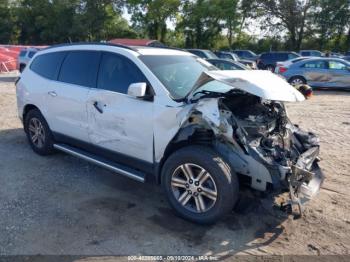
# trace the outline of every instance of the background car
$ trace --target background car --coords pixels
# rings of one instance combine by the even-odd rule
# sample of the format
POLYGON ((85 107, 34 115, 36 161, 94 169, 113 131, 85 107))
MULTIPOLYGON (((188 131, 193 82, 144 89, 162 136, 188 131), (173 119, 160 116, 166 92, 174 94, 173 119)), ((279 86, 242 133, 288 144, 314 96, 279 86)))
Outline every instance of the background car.
POLYGON ((276 64, 275 73, 279 74, 280 73, 284 73, 282 72, 286 71, 286 68, 293 64, 306 59, 315 58, 313 57, 298 57, 296 58, 281 62, 277 62, 276 64))
POLYGON ((208 62, 212 64, 218 68, 222 70, 248 70, 251 69, 242 64, 238 62, 232 60, 224 59, 207 59, 208 62))
POLYGON ((23 71, 28 63, 31 59, 40 49, 34 48, 26 48, 21 50, 18 56, 17 63, 17 68, 20 72, 24 72, 23 71))
POLYGON ((325 55, 320 51, 316 50, 300 50, 299 54, 302 56, 308 56, 317 57, 321 57, 325 55))
POLYGON ((187 49, 187 51, 195 55, 196 55, 201 58, 206 59, 214 59, 218 58, 212 51, 204 49, 187 49))
POLYGON ((290 84, 294 85, 307 84, 313 87, 329 87, 350 88, 350 63, 342 59, 332 58, 314 58, 300 61, 291 65, 282 73, 281 74, 290 84))
POLYGON ((232 52, 237 55, 240 59, 244 59, 254 61, 258 58, 258 55, 252 51, 250 50, 233 50, 232 52))
POLYGON ((288 52, 270 52, 262 53, 259 57, 257 61, 257 67, 260 69, 269 70, 273 72, 275 71, 275 69, 277 62, 285 61, 299 57, 301 56, 294 52, 290 52, 286 51, 288 52))
POLYGON ((350 62, 350 55, 349 56, 345 56, 341 59, 347 60, 346 61, 350 62))
POLYGON ((252 69, 257 69, 256 62, 255 62, 251 60, 244 59, 240 59, 235 53, 227 51, 215 51, 217 52, 213 52, 220 58, 223 59, 227 59, 232 60, 236 62, 238 62, 246 66, 247 66, 252 69))

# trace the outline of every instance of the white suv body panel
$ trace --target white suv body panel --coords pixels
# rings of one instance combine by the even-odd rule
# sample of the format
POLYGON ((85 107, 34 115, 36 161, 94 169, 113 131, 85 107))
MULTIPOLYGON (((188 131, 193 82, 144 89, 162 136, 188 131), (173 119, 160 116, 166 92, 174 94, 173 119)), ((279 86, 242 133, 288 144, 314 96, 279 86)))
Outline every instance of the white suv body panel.
POLYGON ((22 118, 25 105, 30 104, 34 105, 40 109, 52 131, 117 152, 133 156, 138 159, 151 163, 160 161, 167 145, 177 132, 180 126, 180 120, 174 116, 183 109, 183 103, 176 102, 169 97, 169 93, 158 79, 137 57, 141 54, 151 54, 192 55, 188 53, 166 49, 146 48, 138 52, 128 49, 113 46, 95 45, 78 45, 80 46, 58 47, 41 51, 40 55, 51 52, 81 50, 104 51, 123 55, 136 64, 151 84, 155 94, 153 102, 145 101, 123 94, 105 90, 101 90, 64 83, 47 79, 30 70, 30 63, 23 73, 17 87, 17 101, 19 117, 22 118), (104 101, 109 104, 108 111, 101 116, 92 106, 95 100, 104 101), (58 96, 52 97, 48 92, 55 92, 58 96), (175 113, 169 114, 169 110, 175 113))

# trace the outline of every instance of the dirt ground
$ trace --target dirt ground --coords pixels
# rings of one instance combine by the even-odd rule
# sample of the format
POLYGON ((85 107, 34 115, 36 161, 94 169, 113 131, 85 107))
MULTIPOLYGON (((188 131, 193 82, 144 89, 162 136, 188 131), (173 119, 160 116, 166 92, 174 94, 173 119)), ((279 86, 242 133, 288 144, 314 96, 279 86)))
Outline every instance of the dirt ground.
POLYGON ((289 114, 292 120, 303 128, 318 133, 321 140, 321 165, 327 178, 319 195, 307 204, 304 218, 296 220, 272 206, 270 198, 259 199, 250 194, 245 194, 235 211, 214 226, 198 226, 176 217, 168 205, 160 188, 152 183, 142 184, 117 175, 73 157, 59 153, 49 157, 42 157, 33 153, 28 145, 20 122, 17 118, 15 88, 11 79, 0 78, 0 255, 68 254, 73 255, 170 255, 211 255, 228 257, 238 254, 312 255, 325 254, 350 254, 350 92, 317 91, 311 100, 298 104, 288 104, 289 114))

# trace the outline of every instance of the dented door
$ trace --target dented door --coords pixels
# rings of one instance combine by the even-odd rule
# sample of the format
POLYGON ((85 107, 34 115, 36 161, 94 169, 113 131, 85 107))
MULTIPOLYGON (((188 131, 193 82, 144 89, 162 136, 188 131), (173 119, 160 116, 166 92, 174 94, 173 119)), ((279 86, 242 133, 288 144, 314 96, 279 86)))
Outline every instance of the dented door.
POLYGON ((132 83, 147 82, 145 76, 133 62, 124 56, 113 53, 103 52, 102 54, 96 89, 91 89, 88 96, 87 109, 89 121, 89 129, 88 131, 90 140, 94 145, 137 159, 149 162, 153 162, 153 102, 140 99, 127 95, 128 88, 132 83))
POLYGON ((89 94, 87 105, 87 109, 89 122, 89 129, 88 131, 90 140, 94 145, 120 153, 131 157, 149 162, 153 162, 153 127, 152 123, 153 113, 153 102, 146 101, 131 97, 127 95, 105 90, 92 89, 89 94))

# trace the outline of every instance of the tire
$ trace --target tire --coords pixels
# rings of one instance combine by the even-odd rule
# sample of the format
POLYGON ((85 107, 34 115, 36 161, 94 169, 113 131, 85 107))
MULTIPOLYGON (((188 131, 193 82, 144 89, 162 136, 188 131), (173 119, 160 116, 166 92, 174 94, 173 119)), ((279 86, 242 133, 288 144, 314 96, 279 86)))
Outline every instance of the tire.
POLYGON ((274 73, 275 71, 275 66, 271 65, 267 65, 266 68, 266 70, 270 71, 274 73))
POLYGON ((30 145, 34 152, 40 155, 48 155, 54 152, 53 144, 54 142, 52 133, 48 126, 46 121, 38 109, 32 109, 26 114, 24 122, 24 128, 30 145), (36 134, 36 139, 34 138, 36 134))
POLYGON ((307 84, 306 80, 303 77, 299 76, 295 76, 293 77, 288 81, 290 84, 294 86, 303 85, 307 84))
POLYGON ((200 146, 190 146, 178 150, 169 157, 165 163, 162 170, 162 186, 169 202, 179 216, 190 221, 200 224, 212 224, 220 219, 232 210, 238 198, 239 187, 237 176, 234 172, 218 153, 208 147, 200 146), (191 172, 193 176, 187 177, 185 173, 190 174, 191 172))

